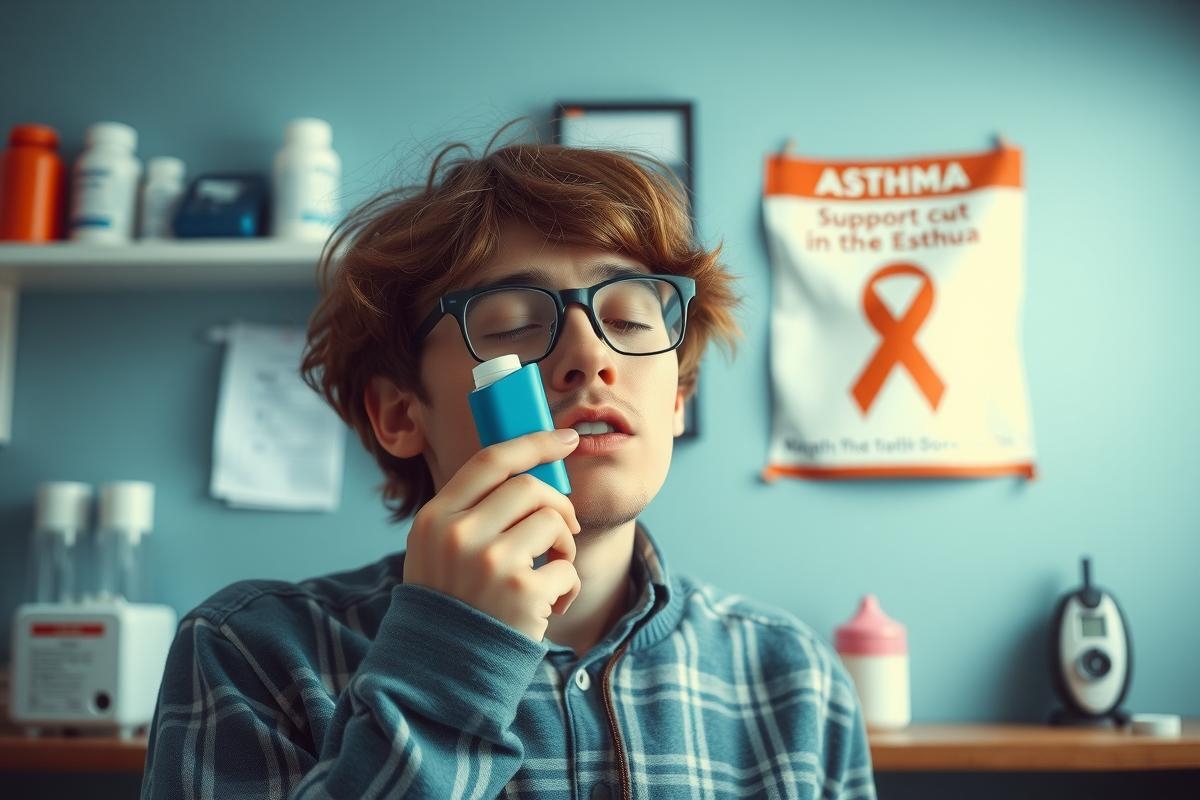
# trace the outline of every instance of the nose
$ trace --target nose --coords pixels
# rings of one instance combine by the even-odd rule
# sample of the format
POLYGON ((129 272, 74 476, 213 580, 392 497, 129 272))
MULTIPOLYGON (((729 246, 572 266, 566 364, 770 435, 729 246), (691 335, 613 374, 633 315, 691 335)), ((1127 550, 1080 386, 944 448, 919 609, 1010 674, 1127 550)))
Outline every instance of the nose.
POLYGON ((553 352, 542 362, 543 378, 555 392, 568 392, 588 386, 597 378, 606 386, 612 386, 616 379, 616 353, 597 335, 585 310, 577 305, 570 305, 565 312, 562 323, 563 329, 553 352))

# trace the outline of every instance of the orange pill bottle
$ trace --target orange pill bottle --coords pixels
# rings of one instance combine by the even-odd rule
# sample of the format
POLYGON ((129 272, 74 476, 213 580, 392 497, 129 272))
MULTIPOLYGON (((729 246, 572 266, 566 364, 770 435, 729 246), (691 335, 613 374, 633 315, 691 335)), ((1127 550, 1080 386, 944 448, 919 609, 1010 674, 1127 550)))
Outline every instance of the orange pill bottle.
POLYGON ((44 242, 60 239, 62 235, 65 182, 64 165, 57 152, 59 137, 54 129, 46 125, 28 124, 15 126, 10 133, 8 146, 0 158, 0 241, 44 242))

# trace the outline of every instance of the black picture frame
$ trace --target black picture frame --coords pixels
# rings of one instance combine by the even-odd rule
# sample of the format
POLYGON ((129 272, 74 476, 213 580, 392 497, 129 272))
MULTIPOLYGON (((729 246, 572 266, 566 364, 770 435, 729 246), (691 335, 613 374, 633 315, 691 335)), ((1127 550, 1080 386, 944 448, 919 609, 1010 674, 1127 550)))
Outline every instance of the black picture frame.
MULTIPOLYGON (((651 156, 664 164, 685 188, 689 212, 694 227, 696 219, 695 165, 693 127, 693 103, 684 101, 644 102, 586 102, 558 101, 553 121, 554 140, 560 144, 577 147, 592 147, 634 151, 651 156)), ((684 430, 680 438, 695 438, 699 436, 699 379, 697 387, 685 405, 684 430)))

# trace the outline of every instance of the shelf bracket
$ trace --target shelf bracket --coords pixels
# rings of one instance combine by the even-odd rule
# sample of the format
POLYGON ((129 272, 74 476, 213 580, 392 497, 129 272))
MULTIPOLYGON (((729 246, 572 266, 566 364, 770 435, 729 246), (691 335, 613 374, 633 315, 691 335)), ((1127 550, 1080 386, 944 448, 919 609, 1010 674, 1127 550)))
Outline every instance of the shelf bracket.
POLYGON ((11 441, 17 329, 18 290, 15 285, 0 283, 0 445, 7 444, 11 441))

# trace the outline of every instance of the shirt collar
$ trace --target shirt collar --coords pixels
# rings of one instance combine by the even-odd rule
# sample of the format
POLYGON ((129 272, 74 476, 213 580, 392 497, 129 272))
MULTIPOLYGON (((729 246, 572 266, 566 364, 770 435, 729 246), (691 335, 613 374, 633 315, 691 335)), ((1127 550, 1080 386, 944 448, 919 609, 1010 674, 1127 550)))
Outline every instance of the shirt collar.
POLYGON ((630 650, 645 650, 660 641, 676 629, 683 614, 683 598, 677 583, 673 582, 661 550, 639 520, 636 531, 634 550, 635 578, 642 581, 641 601, 635 608, 640 610, 639 624, 633 631, 630 650))
MULTIPOLYGON (((617 649, 631 636, 630 649, 635 651, 648 648, 667 636, 678 624, 683 612, 682 603, 677 587, 672 585, 664 558, 648 531, 639 521, 636 525, 631 568, 631 577, 636 598, 631 610, 619 620, 615 626, 593 650, 593 655, 607 655, 617 649)), ((571 652, 569 648, 546 641, 552 654, 565 654, 571 652)))

